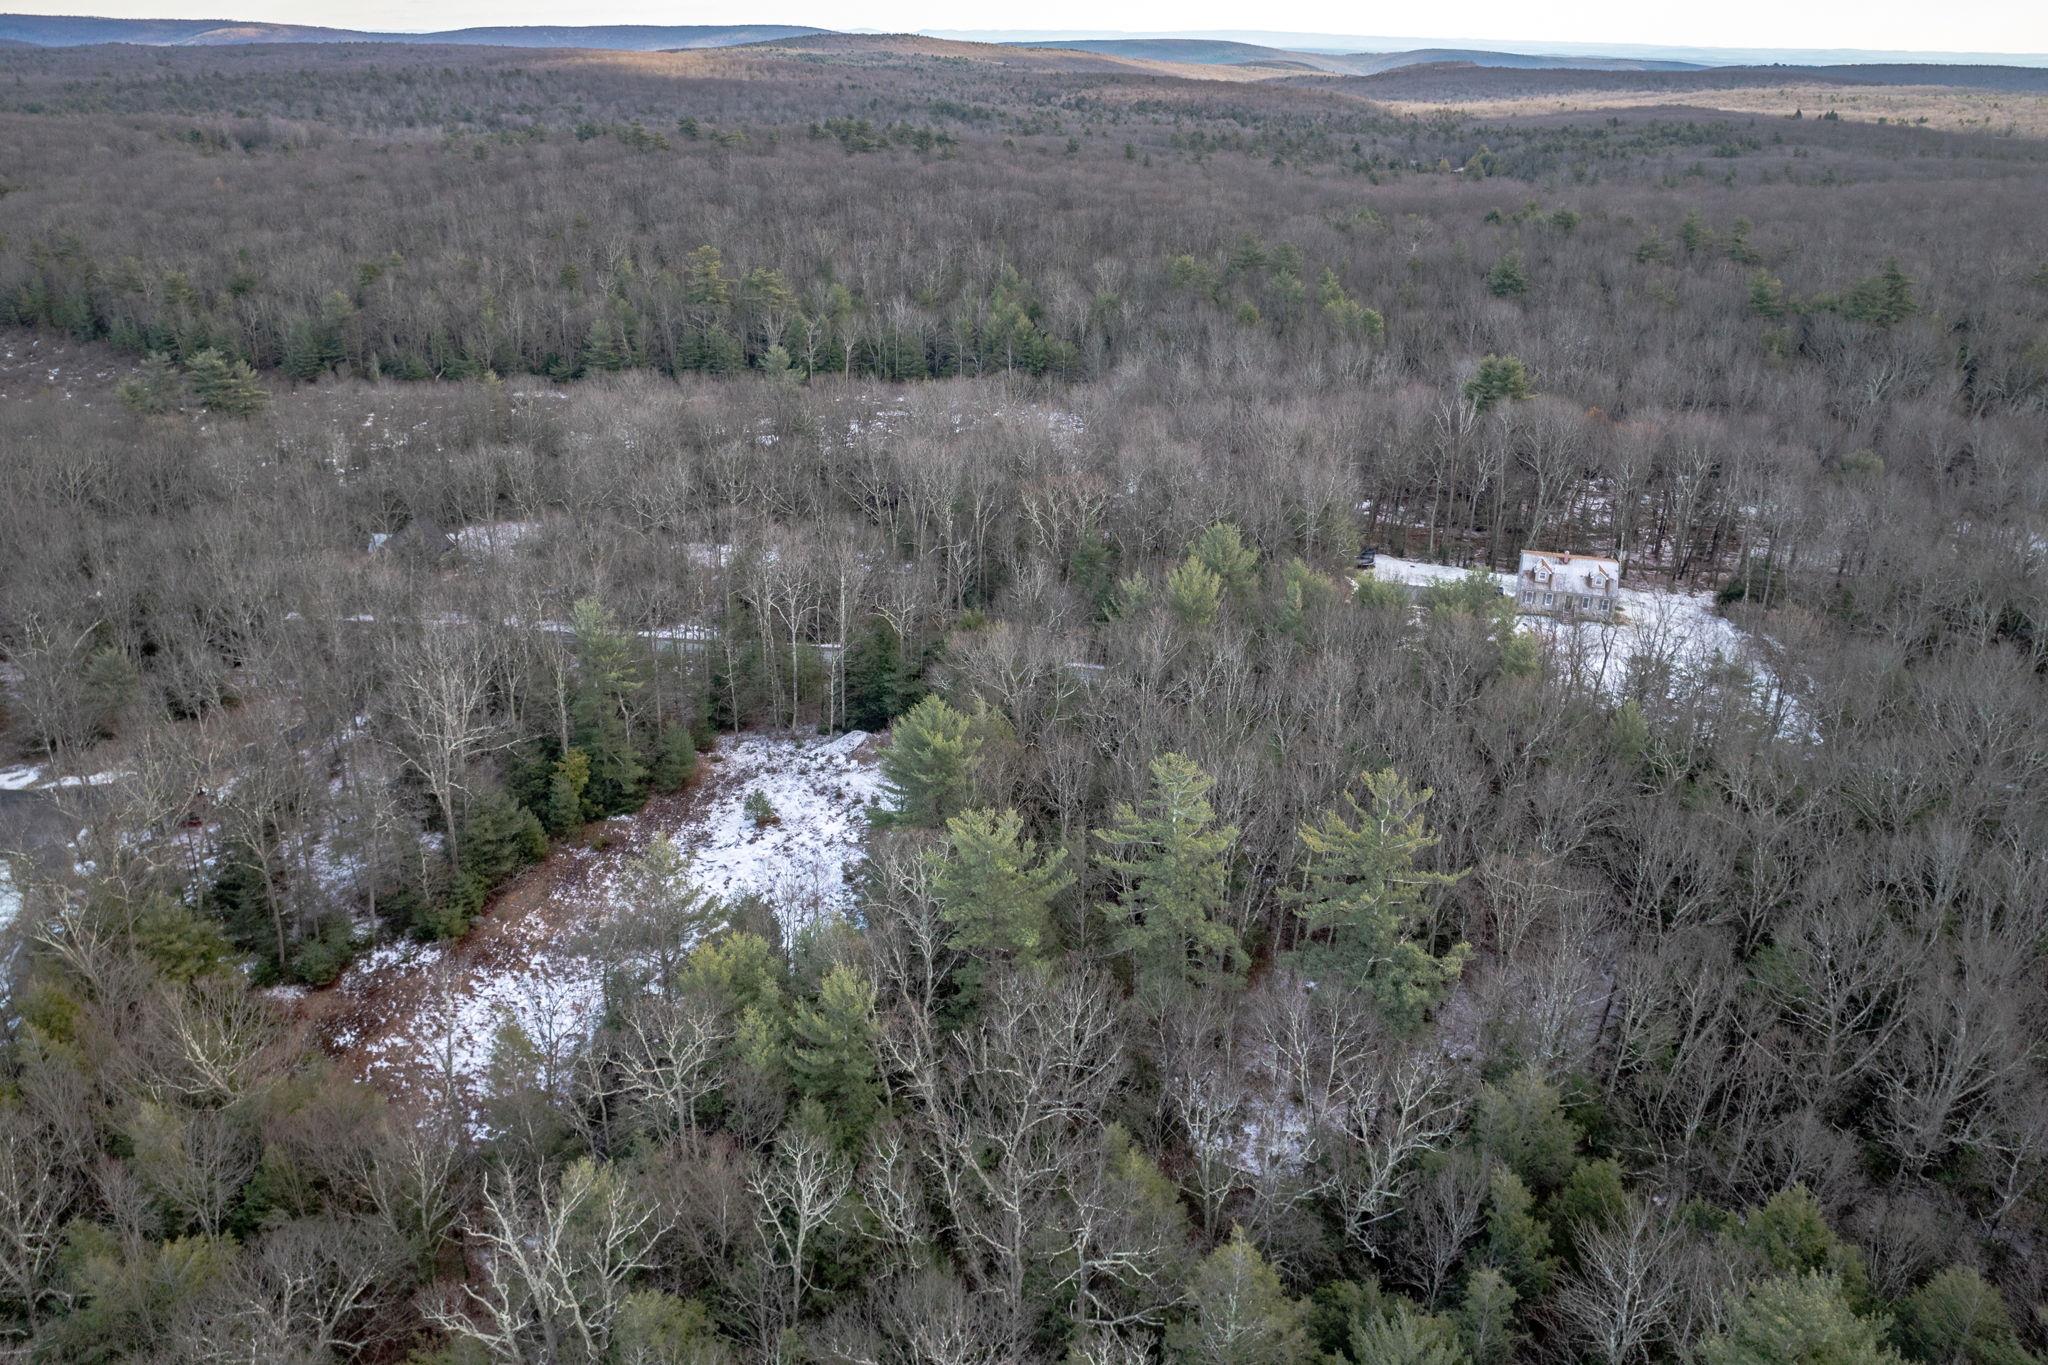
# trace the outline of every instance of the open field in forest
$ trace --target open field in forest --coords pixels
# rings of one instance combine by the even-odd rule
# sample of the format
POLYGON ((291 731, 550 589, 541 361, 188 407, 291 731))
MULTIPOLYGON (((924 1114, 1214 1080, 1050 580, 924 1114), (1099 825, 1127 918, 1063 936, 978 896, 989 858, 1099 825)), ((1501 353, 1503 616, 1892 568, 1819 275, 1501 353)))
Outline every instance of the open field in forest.
POLYGON ((851 879, 863 855, 868 808, 882 796, 873 766, 871 736, 856 732, 834 738, 803 740, 761 734, 719 741, 691 789, 595 825, 507 884, 463 937, 445 944, 388 944, 356 961, 331 987, 286 993, 324 1048, 403 1107, 422 1114, 454 1110, 462 1123, 478 1124, 486 1091, 522 1084, 564 1088, 606 1004, 603 939, 622 898, 619 875, 656 835, 667 836, 689 862, 686 883, 730 907, 752 898, 770 910, 786 942, 849 911, 855 903, 851 879), (762 824, 746 808, 757 792, 773 814, 762 824))

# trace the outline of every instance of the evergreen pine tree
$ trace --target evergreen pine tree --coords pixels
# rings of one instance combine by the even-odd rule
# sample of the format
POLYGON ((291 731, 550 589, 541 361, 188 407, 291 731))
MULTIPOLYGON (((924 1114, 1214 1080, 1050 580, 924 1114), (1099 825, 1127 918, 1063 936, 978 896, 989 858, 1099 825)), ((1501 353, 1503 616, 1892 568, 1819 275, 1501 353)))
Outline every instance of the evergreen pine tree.
POLYGON ((1524 1182, 1505 1165, 1493 1167, 1486 1219, 1486 1257, 1523 1299, 1539 1298, 1547 1292, 1555 1267, 1548 1228, 1534 1212, 1534 1200, 1524 1182))
POLYGON ((701 327, 723 318, 730 304, 731 296, 731 282, 724 274, 722 254, 715 246, 706 244, 690 252, 684 263, 684 300, 693 311, 693 318, 701 327))
POLYGON ((1141 804, 1118 803, 1111 827, 1094 831, 1108 853, 1101 866, 1119 882, 1119 897, 1100 907, 1111 922, 1115 949, 1130 956, 1140 991, 1158 1004, 1201 982, 1242 972, 1245 954, 1235 930, 1222 921, 1228 872, 1227 856, 1239 833, 1234 826, 1218 827, 1207 795, 1214 781, 1187 757, 1169 752, 1152 761, 1150 789, 1141 804))
POLYGON ((1485 411, 1500 401, 1527 399, 1533 392, 1524 364, 1518 357, 1488 355, 1482 358, 1477 373, 1464 387, 1464 395, 1480 411, 1485 411))
POLYGON ((1075 881, 1065 869, 1066 850, 1054 848, 1041 858, 1036 841, 1024 836, 1022 819, 1015 810, 981 810, 966 811, 947 821, 948 841, 936 857, 932 889, 943 918, 952 927, 954 945, 969 951, 1041 962, 1052 950, 1051 901, 1075 881))
POLYGON ((972 720, 935 694, 918 703, 896 725, 890 745, 881 756, 881 771, 892 802, 889 823, 911 828, 936 829, 968 806, 984 742, 972 720))
POLYGON ((1771 319, 1783 318, 1786 310, 1786 302, 1783 282, 1760 268, 1750 276, 1749 306, 1752 313, 1758 316, 1771 319))
POLYGON ((461 854, 462 870, 478 879, 486 889, 496 886, 518 869, 546 855, 546 836, 534 814, 501 790, 493 787, 479 790, 471 797, 462 823, 461 854))
POLYGON ((1713 233, 1705 224, 1699 210, 1691 209, 1681 224, 1680 235, 1682 248, 1688 257, 1695 257, 1711 249, 1713 242, 1713 233))
POLYGON ((1361 774, 1368 800, 1362 803, 1350 790, 1342 794, 1346 811, 1331 810, 1298 831, 1308 853, 1306 886, 1295 894, 1297 912, 1311 933, 1327 936, 1301 950, 1317 974, 1331 973, 1370 996, 1390 1023, 1412 1029, 1460 971, 1470 948, 1462 944, 1440 957, 1410 937, 1432 891, 1455 883, 1464 874, 1421 871, 1415 862, 1438 842, 1426 829, 1420 811, 1433 793, 1411 788, 1391 769, 1361 774))
POLYGON ((1144 614, 1155 598, 1154 587, 1150 579, 1142 572, 1135 571, 1118 579, 1110 594, 1109 613, 1110 619, 1125 620, 1134 619, 1144 614))
POLYGON ((1748 238, 1753 226, 1747 218, 1738 218, 1731 227, 1726 253, 1730 260, 1740 265, 1756 265, 1762 260, 1748 238))
POLYGON ((686 1299, 650 1287, 625 1294, 611 1325, 608 1359, 631 1365, 728 1365, 734 1358, 705 1307, 697 1299, 686 1299))
POLYGON ((1488 290, 1497 297, 1510 298, 1520 297, 1527 291, 1529 282, 1522 254, 1517 250, 1511 250, 1498 260, 1487 276, 1488 290))
POLYGON ((229 359, 216 349, 205 349, 192 356, 186 364, 187 376, 194 398, 208 412, 229 416, 246 416, 261 410, 268 401, 268 394, 246 361, 229 359))
POLYGON ((1848 1301, 1838 1280, 1823 1273, 1773 1276, 1747 1288, 1728 1310, 1723 1328, 1699 1344, 1697 1355, 1701 1365, 1904 1365, 1901 1357, 1884 1345, 1885 1321, 1858 1317, 1848 1301))
POLYGON ((1194 556, 1190 556, 1168 573, 1166 584, 1166 602, 1175 617, 1188 627, 1201 628, 1213 625, 1219 616, 1224 588, 1224 581, 1194 556))
POLYGON ((166 352, 153 351, 145 356, 136 373, 121 381, 116 390, 116 396, 129 410, 148 415, 158 415, 176 411, 182 402, 184 387, 174 362, 166 352))
POLYGON ((657 790, 667 792, 681 791, 688 783, 697 768, 697 737, 689 726, 673 720, 659 735, 648 779, 657 790))
POLYGON ((1166 1332, 1168 1357, 1178 1365, 1305 1365, 1314 1357, 1305 1328, 1305 1307, 1287 1294, 1281 1280, 1239 1228, 1234 1228, 1231 1239, 1216 1248, 1196 1267, 1187 1288, 1185 1313, 1166 1332))
POLYGON ((547 831, 557 836, 566 835, 582 824, 585 818, 585 793, 589 780, 589 758, 583 750, 571 747, 557 760, 549 776, 544 813, 547 831))
POLYGON ((290 379, 308 381, 318 378, 325 371, 320 359, 320 348, 313 321, 303 318, 292 324, 287 336, 278 368, 290 379))
POLYGON ((1243 595, 1257 586, 1257 568, 1260 556, 1256 548, 1245 544, 1238 528, 1230 522, 1218 522, 1204 529, 1189 546, 1190 555, 1218 578, 1229 593, 1243 595))
POLYGON ((2022 1347, 2001 1294, 1973 1268, 1958 1265, 1940 1271, 1899 1305, 1899 1341, 1913 1359, 1929 1362, 1956 1362, 1960 1365, 2041 1365, 2041 1358, 2022 1347))
POLYGON ((139 671, 123 650, 116 646, 106 645, 94 650, 87 658, 80 675, 81 696, 88 709, 93 728, 98 735, 106 737, 115 733, 122 715, 136 694, 140 679, 139 671))
POLYGON ((614 372, 625 368, 627 356, 616 320, 607 314, 592 319, 579 354, 578 367, 583 374, 614 372))
POLYGON ((1397 1300, 1386 1313, 1363 1317, 1354 1323, 1350 1343, 1352 1360, 1379 1365, 1473 1365, 1455 1326, 1447 1319, 1420 1313, 1397 1300))
POLYGON ((1894 327, 1919 311, 1912 284, 1895 259, 1890 259, 1879 274, 1857 284, 1842 301, 1842 311, 1846 316, 1884 328, 1894 327))
POLYGON ((845 672, 846 724, 851 729, 870 731, 884 729, 900 715, 914 699, 910 694, 914 689, 906 670, 899 635, 887 620, 877 617, 870 621, 855 638, 849 650, 845 672))
POLYGON ((856 970, 843 964, 834 967, 824 976, 816 1001, 799 1006, 792 1016, 788 1071, 802 1097, 818 1101, 843 1147, 854 1148, 863 1140, 879 1114, 884 1099, 875 1047, 877 1032, 874 984, 856 970))
POLYGON ((641 799, 646 775, 633 738, 631 701, 642 685, 640 664, 632 637, 620 629, 609 612, 593 598, 576 601, 570 614, 579 671, 572 710, 575 745, 589 756, 589 779, 585 794, 585 813, 589 819, 630 809, 641 799))
POLYGON ((1581 1247, 1589 1235, 1617 1225, 1631 1209, 1619 1164, 1610 1158, 1580 1162, 1546 1208, 1546 1216, 1559 1239, 1561 1259, 1568 1266, 1578 1267, 1581 1247))
POLYGON ((605 929, 614 951, 609 954, 635 993, 651 986, 665 993, 670 990, 689 950, 726 922, 725 906, 705 894, 690 876, 690 860, 666 834, 658 834, 622 868, 618 883, 620 909, 605 929))
POLYGON ((1514 1358, 1519 1342, 1514 1313, 1518 1295, 1499 1270, 1488 1267, 1475 1270, 1468 1278, 1455 1316, 1468 1351, 1475 1365, 1502 1365, 1514 1358))

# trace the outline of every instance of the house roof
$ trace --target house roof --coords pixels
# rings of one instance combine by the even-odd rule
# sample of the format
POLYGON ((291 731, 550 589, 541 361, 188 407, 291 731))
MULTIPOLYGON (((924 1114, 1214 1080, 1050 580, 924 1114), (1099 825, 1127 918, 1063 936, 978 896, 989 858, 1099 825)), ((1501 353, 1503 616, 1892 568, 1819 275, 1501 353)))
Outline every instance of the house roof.
POLYGON ((1548 585, 1558 590, 1587 593, 1605 593, 1618 585, 1620 570, 1617 560, 1605 557, 1544 550, 1531 548, 1521 551, 1520 577, 1548 585))

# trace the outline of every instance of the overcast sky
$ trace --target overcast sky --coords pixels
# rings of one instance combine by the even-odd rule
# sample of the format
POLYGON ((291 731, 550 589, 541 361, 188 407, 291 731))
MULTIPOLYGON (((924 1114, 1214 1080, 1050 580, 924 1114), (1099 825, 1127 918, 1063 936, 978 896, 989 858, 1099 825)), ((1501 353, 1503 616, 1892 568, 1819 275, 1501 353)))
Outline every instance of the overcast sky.
POLYGON ((1656 44, 1660 45, 2048 53, 2048 0, 1969 0, 1943 5, 1921 0, 1714 0, 1693 4, 1645 4, 1638 0, 1572 0, 1547 6, 1523 0, 1463 0, 1454 6, 1372 6, 1333 0, 1270 0, 1253 6, 1231 0, 1037 0, 1011 5, 962 5, 941 0, 751 0, 747 4, 648 0, 447 0, 432 5, 399 0, 0 0, 0 7, 20 12, 143 18, 227 18, 411 31, 494 24, 716 23, 767 22, 893 31, 1003 29, 1155 32, 1250 29, 1359 35, 1412 35, 1429 39, 1656 44))

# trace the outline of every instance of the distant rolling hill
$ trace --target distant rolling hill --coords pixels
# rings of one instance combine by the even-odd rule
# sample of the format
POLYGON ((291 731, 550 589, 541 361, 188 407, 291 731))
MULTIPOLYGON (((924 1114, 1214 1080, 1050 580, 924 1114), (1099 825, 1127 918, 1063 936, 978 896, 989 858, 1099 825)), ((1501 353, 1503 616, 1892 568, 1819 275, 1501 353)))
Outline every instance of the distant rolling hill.
POLYGON ((1684 72, 1704 69, 1697 62, 1589 55, 1555 55, 1451 49, 1417 49, 1399 52, 1349 54, 1336 59, 1346 64, 1345 69, 1360 75, 1414 66, 1458 62, 1485 68, 1528 70, 1563 70, 1617 72, 1684 72))
POLYGON ((0 14, 0 42, 42 47, 77 46, 117 43, 157 46, 232 46, 266 43, 372 42, 646 51, 730 46, 825 32, 811 27, 778 25, 643 25, 492 27, 457 29, 430 33, 398 33, 226 20, 143 20, 0 14))
POLYGON ((1262 80, 1284 75, 1315 76, 1326 74, 1321 67, 1294 67, 1269 71, 1254 63, 1195 63, 1184 59, 1136 56, 1061 45, 1004 45, 958 41, 917 34, 853 34, 828 31, 751 45, 750 52, 763 56, 779 53, 799 54, 810 59, 862 64, 887 64, 906 60, 935 59, 985 63, 1014 69, 1050 72, 1137 72, 1181 76, 1233 73, 1232 79, 1244 79, 1247 72, 1262 80))
POLYGON ((1290 66, 1333 73, 1351 72, 1343 58, 1236 42, 1190 39, 1130 39, 1083 39, 1003 44, 1014 47, 1084 52, 1133 60, 1194 65, 1264 66, 1290 66))
POLYGON ((1429 49, 1382 53, 1336 53, 1288 49, 1222 40, 1158 38, 1055 40, 1008 45, 1081 51, 1138 60, 1196 65, 1248 66, 1314 70, 1343 75, 1369 75, 1410 66, 1459 62, 1482 67, 1608 71, 1688 71, 1702 69, 1695 63, 1620 57, 1549 55, 1473 50, 1429 49))
POLYGON ((2048 93, 2048 69, 2030 67, 1885 63, 1812 66, 1717 67, 1679 71, 1484 67, 1461 60, 1403 66, 1360 76, 1316 78, 1320 82, 1368 98, 1440 101, 1503 99, 1572 95, 1639 94, 1665 100, 1698 92, 1797 85, 1884 86, 1935 86, 2021 93, 2048 93))

